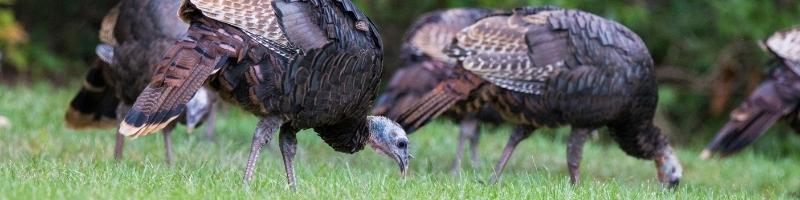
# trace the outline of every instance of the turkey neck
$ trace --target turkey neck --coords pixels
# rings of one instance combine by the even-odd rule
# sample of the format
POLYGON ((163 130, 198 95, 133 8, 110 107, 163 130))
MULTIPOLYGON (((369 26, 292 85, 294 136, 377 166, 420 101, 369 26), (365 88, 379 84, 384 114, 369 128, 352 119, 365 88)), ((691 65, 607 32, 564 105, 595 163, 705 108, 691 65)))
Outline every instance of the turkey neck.
POLYGON ((629 155, 643 159, 653 159, 662 149, 669 147, 668 140, 665 135, 660 133, 660 129, 654 126, 651 121, 640 120, 640 123, 634 123, 630 122, 624 123, 618 123, 610 125, 609 128, 612 138, 617 141, 621 149, 629 155))
POLYGON ((342 122, 334 125, 318 127, 314 129, 323 140, 336 151, 351 154, 359 151, 363 149, 365 145, 369 142, 371 135, 369 131, 368 124, 365 117, 360 119, 345 120, 342 122))

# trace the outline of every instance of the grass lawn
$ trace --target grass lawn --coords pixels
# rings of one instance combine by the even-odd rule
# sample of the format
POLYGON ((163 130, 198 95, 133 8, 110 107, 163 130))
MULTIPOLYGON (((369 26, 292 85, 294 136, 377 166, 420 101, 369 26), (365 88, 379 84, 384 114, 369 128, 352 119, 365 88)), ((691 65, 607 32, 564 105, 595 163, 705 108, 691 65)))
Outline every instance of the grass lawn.
POLYGON ((31 86, 10 88, 0 85, 0 114, 9 118, 12 124, 11 128, 0 128, 0 199, 153 199, 170 198, 193 199, 243 199, 247 198, 290 199, 539 199, 547 198, 591 199, 785 199, 800 198, 800 151, 788 157, 772 157, 761 154, 751 148, 730 159, 703 161, 698 159, 699 146, 676 146, 684 167, 684 179, 675 191, 663 191, 657 182, 653 162, 640 160, 627 156, 613 143, 589 140, 585 149, 582 170, 582 185, 569 186, 565 157, 565 137, 568 129, 542 130, 521 144, 512 158, 500 183, 492 187, 481 184, 488 179, 508 136, 509 126, 485 130, 480 148, 480 166, 472 168, 466 160, 461 176, 453 176, 448 172, 455 151, 457 127, 449 122, 437 122, 412 135, 410 147, 416 158, 412 160, 409 177, 401 178, 394 162, 367 149, 354 155, 336 153, 309 130, 298 135, 299 145, 296 163, 298 186, 296 192, 287 189, 280 153, 274 141, 263 153, 252 183, 246 189, 242 183, 243 170, 257 118, 234 108, 219 116, 216 141, 204 140, 201 134, 187 135, 183 126, 174 135, 176 163, 171 167, 164 164, 163 145, 160 135, 151 135, 126 142, 124 159, 120 162, 113 161, 114 130, 73 131, 65 128, 62 119, 69 100, 77 89, 77 84, 58 90, 44 83, 31 86))

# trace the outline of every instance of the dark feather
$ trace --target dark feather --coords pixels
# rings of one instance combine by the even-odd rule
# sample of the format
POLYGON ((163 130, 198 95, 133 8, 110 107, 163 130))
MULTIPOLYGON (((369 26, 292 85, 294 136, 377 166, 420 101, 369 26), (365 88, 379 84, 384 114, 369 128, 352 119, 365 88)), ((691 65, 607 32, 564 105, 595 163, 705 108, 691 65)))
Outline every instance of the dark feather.
POLYGON ((106 62, 96 59, 93 63, 88 73, 87 73, 82 87, 76 96, 71 100, 69 109, 67 110, 65 118, 66 124, 69 128, 77 129, 90 128, 110 128, 116 126, 116 111, 119 101, 115 95, 113 89, 108 83, 103 74, 103 70, 109 67, 106 62))

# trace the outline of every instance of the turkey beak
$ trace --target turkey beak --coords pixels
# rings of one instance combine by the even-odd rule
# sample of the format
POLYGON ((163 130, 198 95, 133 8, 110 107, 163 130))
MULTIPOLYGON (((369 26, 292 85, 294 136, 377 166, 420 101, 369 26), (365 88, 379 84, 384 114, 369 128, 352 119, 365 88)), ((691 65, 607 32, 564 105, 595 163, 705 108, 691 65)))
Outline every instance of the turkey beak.
POLYGON ((409 160, 410 160, 408 155, 401 155, 396 158, 396 160, 401 171, 401 175, 402 177, 406 177, 408 172, 408 168, 409 160))
POLYGON ((190 135, 192 133, 195 128, 196 125, 192 123, 187 123, 187 131, 190 135))

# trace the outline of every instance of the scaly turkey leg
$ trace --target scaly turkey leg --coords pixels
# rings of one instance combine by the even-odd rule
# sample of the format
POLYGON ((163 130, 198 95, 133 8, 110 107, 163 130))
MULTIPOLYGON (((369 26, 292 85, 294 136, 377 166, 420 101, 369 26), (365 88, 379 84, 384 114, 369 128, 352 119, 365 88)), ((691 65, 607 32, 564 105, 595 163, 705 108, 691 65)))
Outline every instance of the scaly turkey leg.
POLYGON ((280 147, 283 157, 286 174, 288 184, 291 189, 294 190, 296 186, 294 170, 293 163, 293 157, 295 156, 296 152, 297 143, 296 138, 296 134, 294 131, 282 130, 279 137, 280 147))
POLYGON ((274 133, 280 128, 283 123, 283 121, 277 118, 269 117, 261 120, 258 124, 252 141, 250 155, 246 167, 244 181, 245 185, 251 181, 256 164, 262 147, 266 144, 271 140, 274 133))
POLYGON ((462 161, 464 153, 464 148, 466 140, 473 137, 477 128, 478 121, 472 117, 468 117, 460 121, 460 131, 459 142, 457 148, 456 155, 451 167, 451 173, 454 175, 459 175, 462 161))
POLYGON ((575 186, 580 180, 580 173, 579 168, 581 163, 582 155, 583 148, 586 140, 589 134, 592 129, 588 129, 578 128, 573 127, 570 136, 568 140, 567 153, 567 158, 568 168, 570 175, 570 183, 575 186))
POLYGON ((525 139, 531 135, 534 129, 524 126, 518 125, 514 130, 509 139, 500 160, 497 164, 495 168, 494 173, 490 180, 490 184, 496 184, 506 165, 508 160, 514 151, 516 147, 521 141, 525 139))

